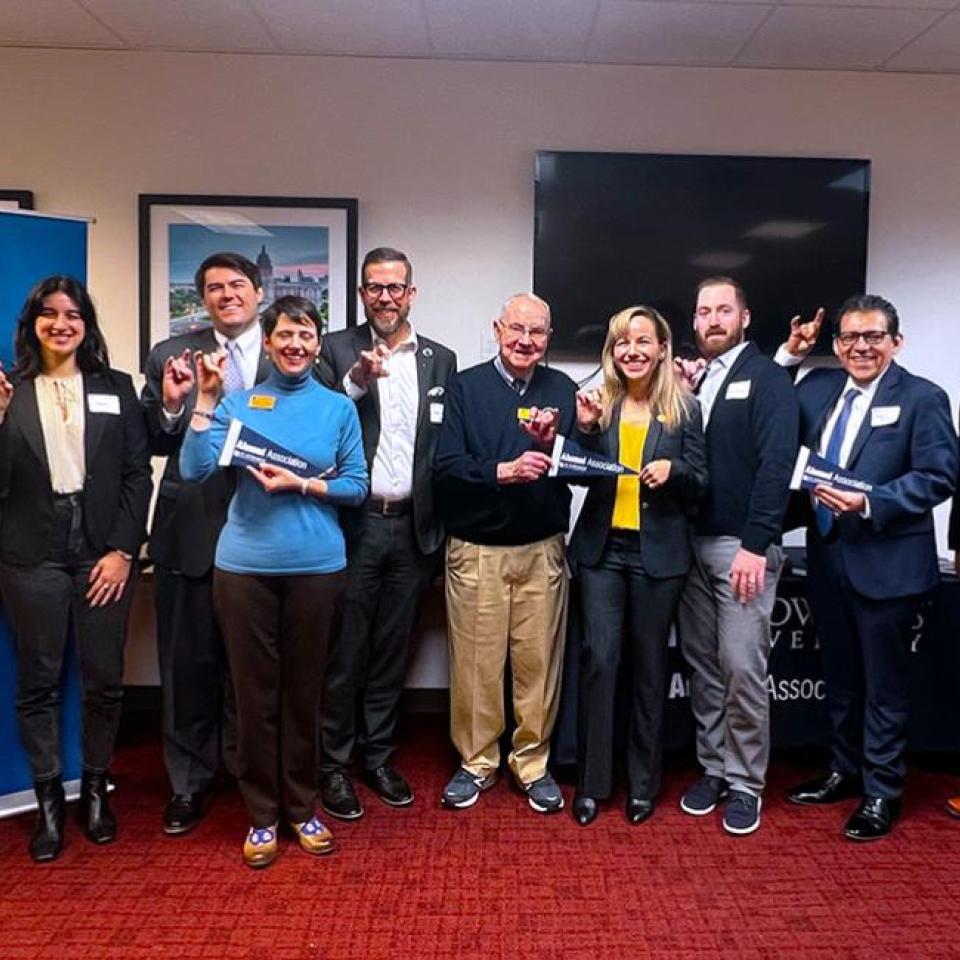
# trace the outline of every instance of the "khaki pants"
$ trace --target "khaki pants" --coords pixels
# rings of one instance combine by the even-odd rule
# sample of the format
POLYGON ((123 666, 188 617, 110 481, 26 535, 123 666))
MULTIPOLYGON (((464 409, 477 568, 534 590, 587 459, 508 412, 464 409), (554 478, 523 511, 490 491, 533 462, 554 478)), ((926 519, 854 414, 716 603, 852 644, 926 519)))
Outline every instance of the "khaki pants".
POLYGON ((451 692, 451 738, 461 757, 464 768, 477 775, 486 775, 500 766, 499 738, 505 729, 503 683, 505 663, 509 652, 513 676, 513 704, 516 727, 508 763, 517 780, 527 785, 545 775, 549 751, 549 742, 557 713, 565 631, 568 583, 564 567, 564 537, 560 535, 523 546, 482 546, 450 537, 447 549, 446 602, 450 648, 451 692))

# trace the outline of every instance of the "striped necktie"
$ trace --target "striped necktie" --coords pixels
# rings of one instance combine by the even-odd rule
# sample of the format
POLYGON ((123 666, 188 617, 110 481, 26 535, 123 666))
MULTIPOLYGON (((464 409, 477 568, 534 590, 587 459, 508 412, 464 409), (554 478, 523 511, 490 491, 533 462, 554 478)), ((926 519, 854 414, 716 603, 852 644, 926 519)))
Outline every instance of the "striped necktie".
POLYGON ((225 396, 245 389, 242 365, 242 355, 239 345, 233 340, 226 340, 227 362, 223 380, 223 392, 225 396))

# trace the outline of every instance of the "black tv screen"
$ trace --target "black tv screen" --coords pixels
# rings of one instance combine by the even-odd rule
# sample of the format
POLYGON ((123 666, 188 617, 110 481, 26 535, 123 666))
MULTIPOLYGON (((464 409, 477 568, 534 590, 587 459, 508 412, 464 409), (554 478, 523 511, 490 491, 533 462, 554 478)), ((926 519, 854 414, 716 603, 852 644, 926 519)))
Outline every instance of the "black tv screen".
MULTIPOLYGON (((800 313, 807 320, 821 304, 831 315, 847 296, 865 291, 870 165, 868 160, 640 154, 539 151, 536 155, 534 290, 550 303, 554 330, 550 351, 551 359, 598 361, 608 318, 620 309, 640 303, 656 307, 672 325, 676 348, 691 347, 696 285, 710 275, 731 275, 744 286, 753 319, 747 335, 769 354, 785 339, 790 317, 800 313)), ((829 352, 830 342, 825 324, 816 352, 829 352)))

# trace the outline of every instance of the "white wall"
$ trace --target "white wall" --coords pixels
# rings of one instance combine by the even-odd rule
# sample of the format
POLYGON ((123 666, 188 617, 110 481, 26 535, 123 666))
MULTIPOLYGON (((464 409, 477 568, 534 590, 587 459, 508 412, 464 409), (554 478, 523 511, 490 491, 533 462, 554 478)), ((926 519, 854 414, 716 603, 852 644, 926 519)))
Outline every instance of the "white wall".
MULTIPOLYGON (((960 123, 960 77, 528 64, 406 61, 375 59, 5 50, 0 55, 4 142, 0 155, 0 187, 34 189, 39 209, 94 216, 90 280, 116 364, 134 370, 138 360, 136 195, 141 192, 353 196, 360 199, 360 250, 383 242, 406 249, 415 264, 420 295, 414 316, 418 328, 456 348, 464 365, 478 360, 487 326, 503 297, 532 283, 533 153, 540 148, 865 157, 873 161, 868 286, 899 306, 906 334, 904 364, 943 385, 954 399, 960 389, 960 367, 952 340, 960 247, 960 123)), ((945 509, 938 512, 942 547, 945 509)))

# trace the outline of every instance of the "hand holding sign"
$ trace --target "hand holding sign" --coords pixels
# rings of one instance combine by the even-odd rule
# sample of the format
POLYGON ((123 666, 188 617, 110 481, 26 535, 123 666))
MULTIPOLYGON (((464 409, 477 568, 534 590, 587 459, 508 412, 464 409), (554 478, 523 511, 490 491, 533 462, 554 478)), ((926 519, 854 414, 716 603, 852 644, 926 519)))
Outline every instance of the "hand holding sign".
POLYGON ((532 482, 545 475, 551 466, 551 458, 547 454, 537 451, 527 451, 515 460, 497 464, 497 479, 499 483, 507 484, 532 482))
POLYGON ((864 493, 853 491, 845 491, 820 484, 813 488, 814 496, 836 515, 845 512, 861 513, 864 509, 866 504, 866 499, 864 493))

